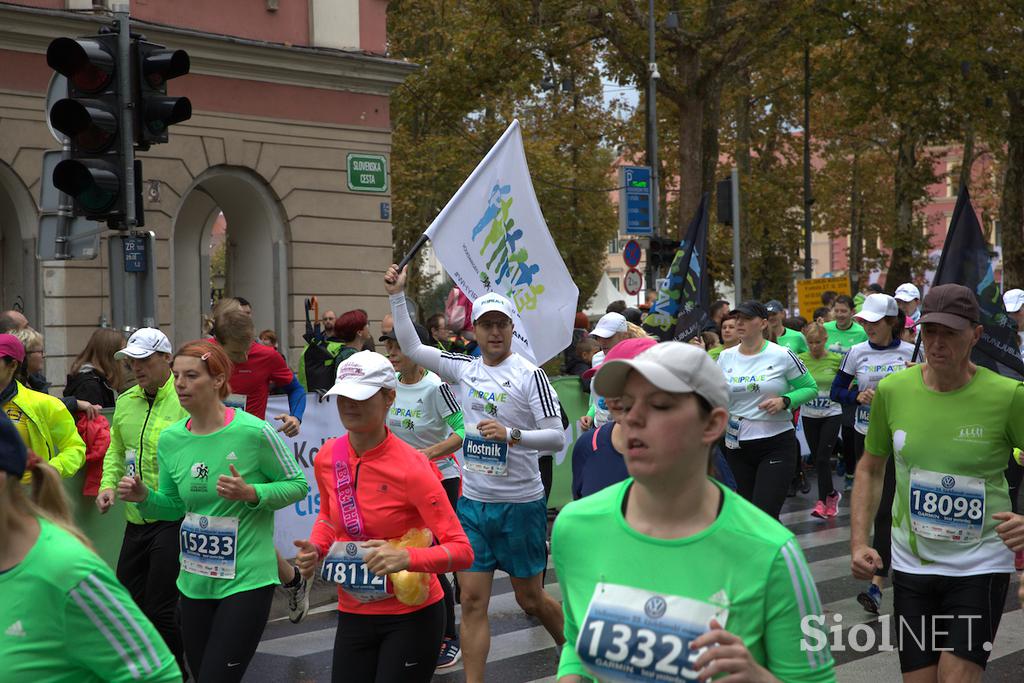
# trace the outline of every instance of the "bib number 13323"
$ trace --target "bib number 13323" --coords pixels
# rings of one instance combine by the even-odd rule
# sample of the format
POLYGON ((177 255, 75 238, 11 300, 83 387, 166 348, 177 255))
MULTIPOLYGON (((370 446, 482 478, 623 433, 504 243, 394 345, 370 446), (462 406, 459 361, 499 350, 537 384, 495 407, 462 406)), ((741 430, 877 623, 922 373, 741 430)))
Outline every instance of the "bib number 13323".
POLYGON ((710 619, 715 618, 724 626, 729 612, 725 608, 675 596, 664 596, 633 588, 610 584, 598 584, 581 627, 577 643, 577 652, 583 663, 599 680, 624 682, 649 681, 683 682, 696 680, 698 673, 693 664, 705 650, 690 651, 690 642, 709 630, 710 619))

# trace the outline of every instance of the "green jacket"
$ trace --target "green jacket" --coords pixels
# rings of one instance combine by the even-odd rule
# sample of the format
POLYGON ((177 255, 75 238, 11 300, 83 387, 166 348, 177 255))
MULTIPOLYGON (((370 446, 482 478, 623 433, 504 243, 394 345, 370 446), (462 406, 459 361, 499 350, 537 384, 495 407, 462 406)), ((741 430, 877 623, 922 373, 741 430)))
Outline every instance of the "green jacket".
MULTIPOLYGON (((78 432, 74 419, 60 399, 28 388, 17 382, 17 394, 10 400, 28 417, 28 448, 55 468, 63 478, 70 478, 81 468, 85 461, 85 444, 78 432)), ((30 476, 27 471, 22 481, 30 481, 30 476)))
MULTIPOLYGON (((110 445, 104 458, 100 490, 116 489, 118 483, 125 473, 125 461, 126 451, 135 450, 137 471, 148 488, 155 489, 159 486, 157 459, 157 447, 160 434, 165 428, 188 417, 188 413, 181 407, 173 385, 173 374, 159 390, 152 402, 146 396, 142 387, 137 385, 126 391, 117 399, 114 414, 111 419, 111 436, 110 445)), ((137 524, 146 524, 135 503, 126 503, 125 517, 128 521, 137 524)))

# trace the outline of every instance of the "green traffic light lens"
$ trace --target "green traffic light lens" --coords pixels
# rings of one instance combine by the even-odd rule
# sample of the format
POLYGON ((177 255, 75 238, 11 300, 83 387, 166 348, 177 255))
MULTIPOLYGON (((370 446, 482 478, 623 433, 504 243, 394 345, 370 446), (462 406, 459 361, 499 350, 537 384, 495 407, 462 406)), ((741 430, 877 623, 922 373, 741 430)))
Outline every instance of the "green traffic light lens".
POLYGON ((85 189, 75 197, 76 201, 84 208, 90 211, 102 212, 114 205, 118 193, 104 190, 94 185, 85 189))

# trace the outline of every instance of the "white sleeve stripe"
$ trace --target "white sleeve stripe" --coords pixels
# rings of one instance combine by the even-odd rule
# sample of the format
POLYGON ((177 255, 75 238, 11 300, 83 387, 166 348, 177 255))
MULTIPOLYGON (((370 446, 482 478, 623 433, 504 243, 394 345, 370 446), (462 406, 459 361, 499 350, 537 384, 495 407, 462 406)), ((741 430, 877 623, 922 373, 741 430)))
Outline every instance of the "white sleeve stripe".
POLYGON ((547 417, 557 417, 559 414, 552 399, 548 382, 542 370, 539 369, 534 372, 534 378, 541 401, 543 414, 547 417))
MULTIPOLYGON (((794 541, 790 539, 781 549, 781 553, 787 565, 801 618, 801 622, 813 609, 815 614, 821 615, 822 611, 817 596, 816 590, 807 588, 806 569, 799 553, 795 552, 793 548, 794 541)), ((807 648, 808 663, 814 669, 827 663, 827 658, 823 652, 816 652, 811 648, 807 648)))
MULTIPOLYGON (((143 663, 135 661, 132 655, 128 653, 123 644, 110 630, 93 608, 87 602, 79 590, 75 588, 68 594, 97 629, 103 635, 114 650, 120 657, 134 679, 141 679, 142 672, 140 672, 138 664, 143 663)), ((151 670, 147 667, 144 672, 149 674, 151 670)))
POLYGON ((454 394, 448 384, 444 383, 440 385, 440 392, 451 415, 461 411, 461 407, 458 402, 454 394))
MULTIPOLYGON (((152 663, 146 660, 145 655, 126 628, 127 625, 123 622, 111 611, 109 604, 119 605, 117 599, 106 590, 106 596, 111 600, 110 604, 103 601, 84 580, 77 588, 99 609, 120 634, 123 639, 133 650, 145 673, 150 673, 153 669, 152 663)), ((127 614, 128 622, 133 621, 127 614)))
POLYGON ((121 615, 126 624, 134 631, 138 641, 144 645, 156 669, 161 666, 161 660, 153 643, 135 617, 126 609, 124 605, 96 576, 91 574, 87 579, 107 600, 109 604, 114 606, 121 615))
POLYGON ((298 472, 298 466, 288 452, 284 445, 277 436, 270 425, 265 424, 261 429, 277 459, 286 478, 293 478, 297 476, 298 472))

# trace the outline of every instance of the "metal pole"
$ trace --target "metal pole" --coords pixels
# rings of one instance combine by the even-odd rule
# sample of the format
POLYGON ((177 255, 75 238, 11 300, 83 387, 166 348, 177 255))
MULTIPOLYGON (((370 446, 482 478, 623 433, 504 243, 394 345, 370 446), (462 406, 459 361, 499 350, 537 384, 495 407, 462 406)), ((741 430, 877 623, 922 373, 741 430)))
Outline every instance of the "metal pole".
POLYGON ((811 195, 810 114, 810 98, 811 92, 810 69, 810 54, 809 45, 805 45, 804 54, 804 119, 803 152, 804 209, 804 245, 805 251, 804 272, 805 278, 809 279, 813 277, 812 242, 812 225, 811 206, 814 200, 811 195))
POLYGON ((656 83, 659 76, 656 61, 655 30, 656 26, 654 0, 649 0, 649 20, 648 24, 649 52, 649 76, 647 94, 648 131, 647 150, 647 162, 651 169, 651 211, 650 216, 654 234, 658 234, 660 206, 657 118, 656 101, 656 83))
POLYGON ((110 238, 115 244, 110 250, 111 259, 118 259, 122 267, 115 267, 112 262, 109 266, 112 318, 115 329, 125 330, 139 326, 143 315, 141 308, 142 292, 142 281, 139 273, 129 273, 124 271, 124 237, 128 234, 133 234, 137 225, 134 156, 134 132, 131 55, 130 5, 127 0, 122 0, 112 6, 118 29, 118 48, 116 72, 119 93, 120 125, 123 184, 125 195, 122 205, 124 209, 123 226, 127 233, 122 232, 110 238))
MULTIPOLYGON (((69 236, 73 219, 73 204, 71 196, 59 191, 58 220, 55 242, 56 242, 55 255, 57 260, 71 260, 69 236)), ((70 157, 70 139, 62 135, 62 160, 70 157)))
POLYGON ((731 204, 733 232, 733 270, 735 297, 734 303, 738 304, 742 299, 741 258, 740 235, 740 228, 739 171, 735 166, 731 171, 731 204))

